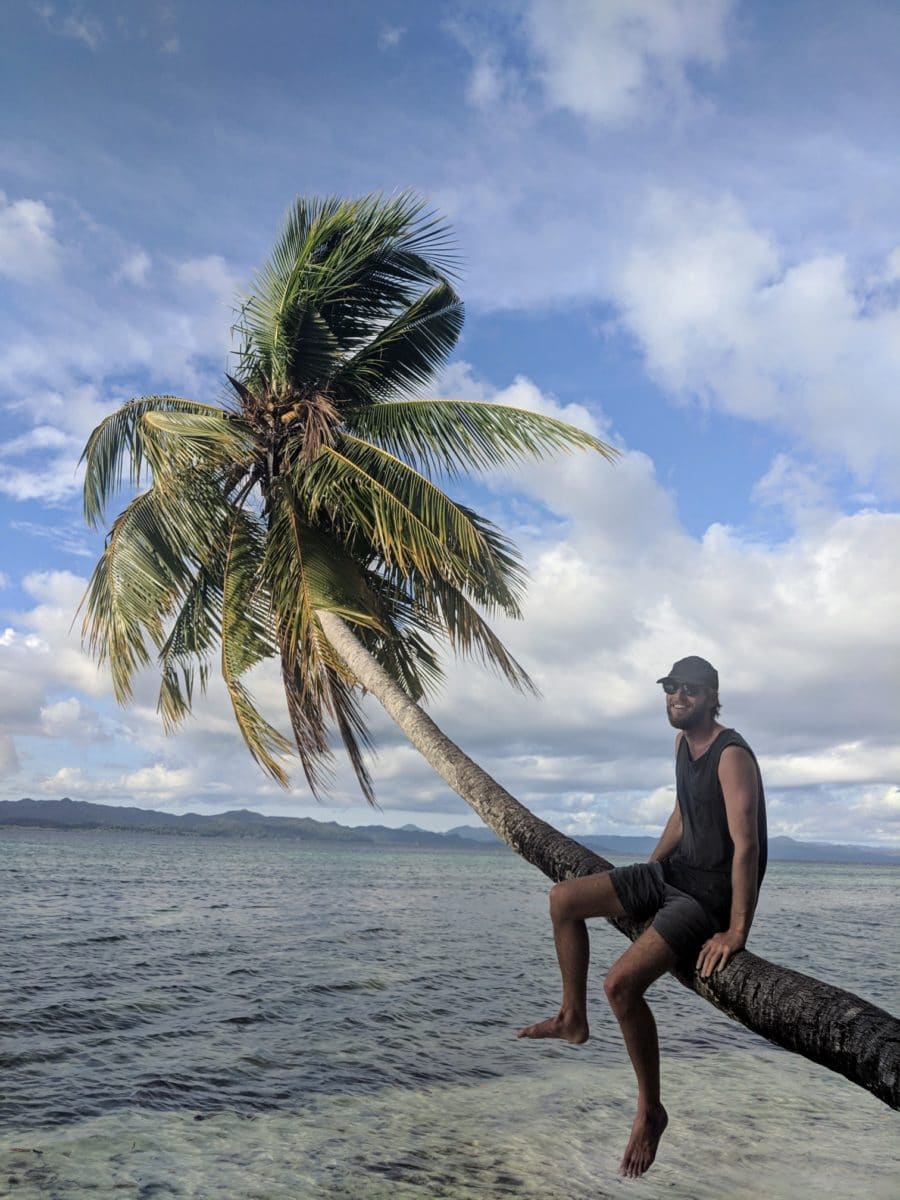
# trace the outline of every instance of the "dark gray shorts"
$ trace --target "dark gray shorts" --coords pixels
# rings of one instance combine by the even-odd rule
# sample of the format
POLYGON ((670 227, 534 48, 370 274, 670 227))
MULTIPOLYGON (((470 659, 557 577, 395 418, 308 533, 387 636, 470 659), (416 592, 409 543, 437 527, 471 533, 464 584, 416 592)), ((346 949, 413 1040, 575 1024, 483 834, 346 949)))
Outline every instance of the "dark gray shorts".
POLYGON ((652 926, 681 958, 694 963, 702 943, 724 926, 693 897, 666 883, 661 863, 640 863, 611 870, 609 874, 617 895, 627 915, 636 920, 645 920, 653 916, 652 926))

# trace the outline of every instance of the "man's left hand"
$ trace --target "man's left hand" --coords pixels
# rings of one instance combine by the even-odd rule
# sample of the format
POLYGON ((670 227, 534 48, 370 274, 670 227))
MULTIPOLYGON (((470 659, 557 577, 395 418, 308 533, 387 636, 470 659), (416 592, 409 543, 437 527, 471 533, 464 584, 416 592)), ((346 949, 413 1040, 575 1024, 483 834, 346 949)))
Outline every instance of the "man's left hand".
POLYGON ((746 941, 746 935, 730 930, 718 932, 705 942, 700 951, 697 962, 697 969, 702 978, 708 978, 713 971, 717 971, 724 967, 734 953, 744 948, 746 941))

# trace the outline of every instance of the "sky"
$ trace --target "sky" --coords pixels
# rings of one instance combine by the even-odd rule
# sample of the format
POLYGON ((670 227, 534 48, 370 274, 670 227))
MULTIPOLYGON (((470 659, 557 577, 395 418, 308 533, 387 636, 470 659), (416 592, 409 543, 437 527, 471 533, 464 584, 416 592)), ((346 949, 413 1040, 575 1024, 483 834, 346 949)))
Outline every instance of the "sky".
MULTIPOLYGON (((245 807, 268 813, 444 829, 477 821, 372 705, 379 813, 366 808, 341 760, 327 801, 313 800, 298 768, 287 793, 258 771, 238 736, 223 688, 214 684, 175 737, 163 734, 151 675, 139 679, 132 707, 116 707, 109 678, 83 653, 76 611, 104 539, 81 519, 79 453, 95 424, 130 397, 162 391, 214 402, 230 359, 233 310, 295 197, 418 190, 452 225, 461 257, 466 328, 433 394, 482 398, 564 417, 619 448, 617 466, 586 453, 460 484, 455 495, 478 506, 518 541, 531 575, 522 621, 494 625, 539 686, 540 698, 521 696, 475 664, 452 661, 431 713, 446 732, 531 809, 571 835, 659 833, 674 804, 673 737, 656 680, 683 654, 703 654, 720 669, 723 723, 739 728, 759 755, 772 832, 801 839, 900 846, 900 470, 900 158, 900 6, 890 0, 480 0, 89 2, 15 0, 0 10, 0 528, 0 798, 69 798, 201 814, 245 807)), ((284 724, 276 675, 262 670, 251 684, 267 715, 284 724)))

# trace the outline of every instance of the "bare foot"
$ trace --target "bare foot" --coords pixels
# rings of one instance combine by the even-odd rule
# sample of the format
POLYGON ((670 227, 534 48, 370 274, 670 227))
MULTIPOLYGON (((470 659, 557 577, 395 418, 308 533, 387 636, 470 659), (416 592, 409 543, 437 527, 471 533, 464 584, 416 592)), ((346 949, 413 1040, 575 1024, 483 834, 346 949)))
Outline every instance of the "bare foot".
POLYGON ((589 1036, 589 1028, 587 1020, 583 1017, 572 1016, 561 1010, 557 1015, 543 1021, 521 1029, 517 1033, 517 1038, 544 1039, 557 1039, 566 1041, 573 1044, 581 1044, 587 1041, 589 1036))
POLYGON ((644 1174, 654 1161, 659 1142, 668 1122, 667 1112, 661 1104, 653 1109, 638 1111, 633 1124, 630 1137, 618 1173, 627 1178, 637 1178, 644 1174))

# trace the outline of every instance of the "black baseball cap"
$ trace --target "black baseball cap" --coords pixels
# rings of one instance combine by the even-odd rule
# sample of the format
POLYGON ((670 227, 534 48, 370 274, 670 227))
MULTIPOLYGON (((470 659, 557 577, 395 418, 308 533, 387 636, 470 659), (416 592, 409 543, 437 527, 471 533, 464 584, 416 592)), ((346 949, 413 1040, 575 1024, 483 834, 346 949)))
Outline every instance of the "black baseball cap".
POLYGON ((719 689, 719 680, 717 671, 708 661, 696 655, 692 655, 679 660, 674 663, 669 674, 656 681, 661 684, 672 682, 680 682, 697 684, 715 690, 719 689))

